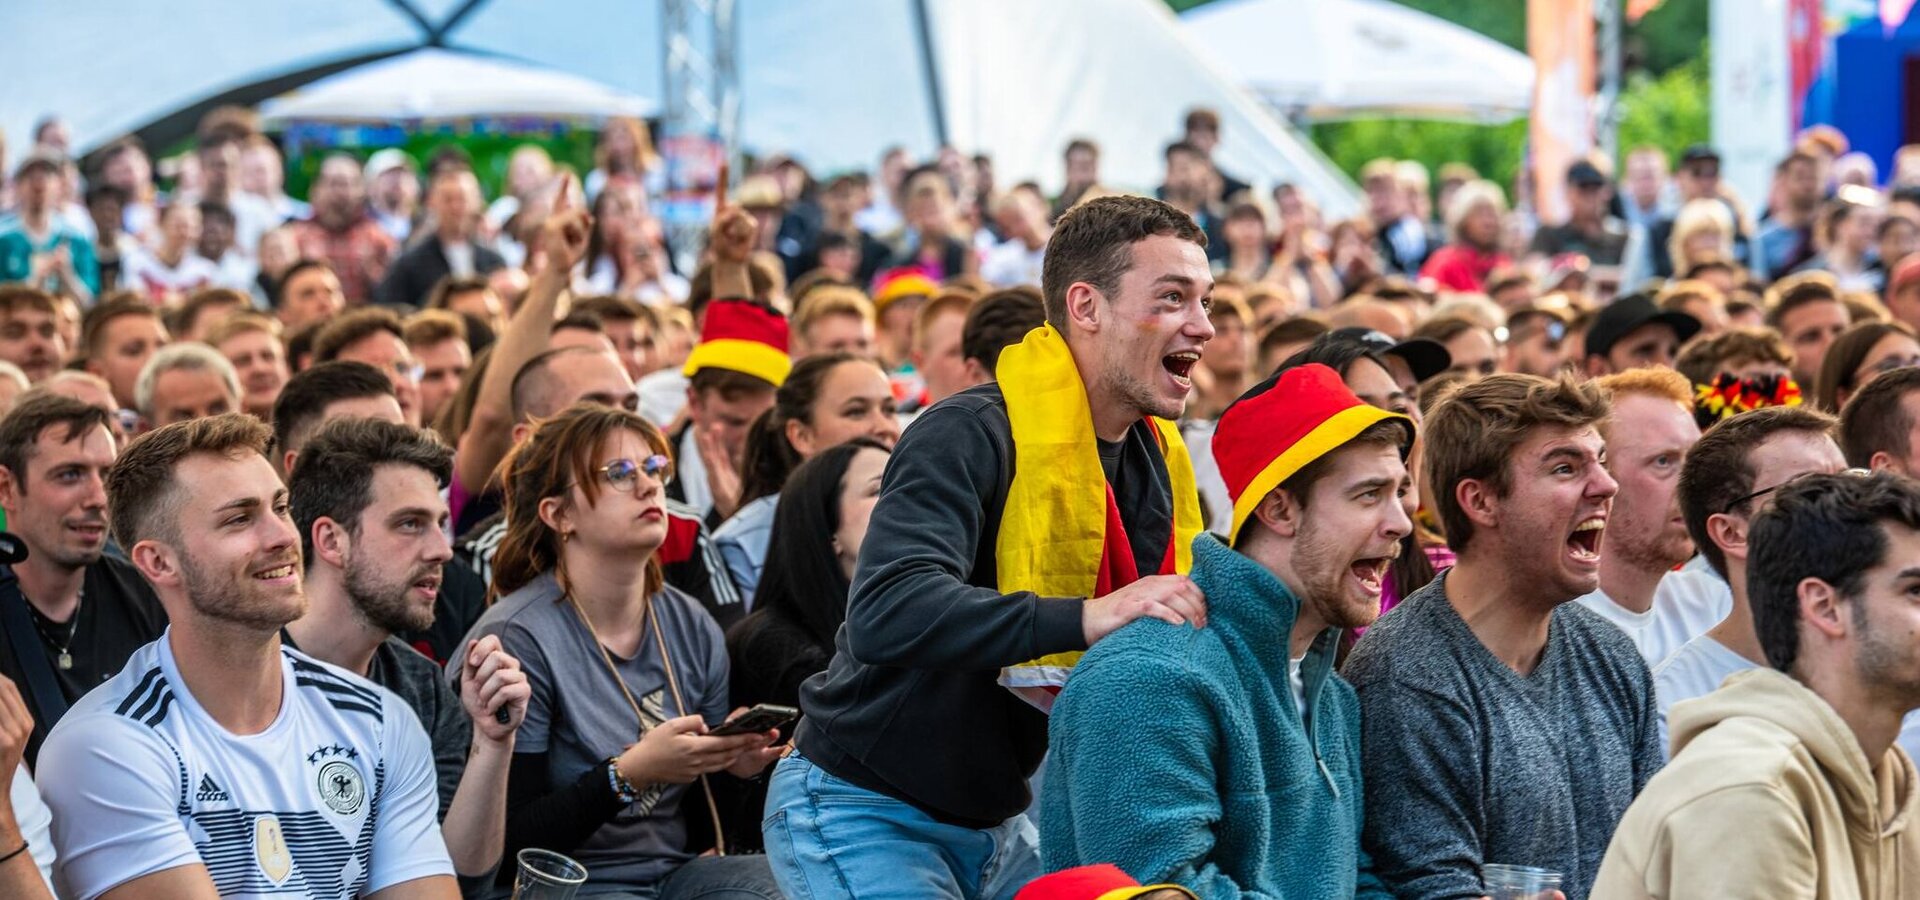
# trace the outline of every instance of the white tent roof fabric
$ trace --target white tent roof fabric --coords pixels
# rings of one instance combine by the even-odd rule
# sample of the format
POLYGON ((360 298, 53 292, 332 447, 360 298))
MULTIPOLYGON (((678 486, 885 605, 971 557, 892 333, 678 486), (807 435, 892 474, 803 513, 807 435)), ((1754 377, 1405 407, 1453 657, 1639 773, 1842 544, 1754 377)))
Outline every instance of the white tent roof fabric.
MULTIPOLYGON (((873 166, 883 148, 897 144, 925 157, 937 147, 937 132, 912 4, 925 2, 949 141, 965 152, 988 151, 1005 183, 1028 178, 1057 187, 1065 142, 1082 135, 1101 143, 1104 180, 1137 189, 1159 183, 1163 145, 1178 134, 1184 110, 1200 104, 1219 110, 1223 121, 1220 167, 1257 184, 1294 181, 1337 217, 1357 211, 1354 186, 1315 150, 1216 70, 1190 45, 1162 0, 936 0, 738 0, 737 17, 742 149, 758 153, 789 152, 818 172, 873 166)), ((67 120, 82 151, 224 92, 325 64, 425 45, 427 28, 445 23, 468 0, 360 0, 262 5, 241 0, 102 0, 88 3, 12 4, 0 17, 0 59, 7 59, 8 77, 0 82, 0 126, 20 153, 34 119, 51 111, 67 120)), ((447 48, 515 59, 584 78, 629 95, 660 99, 664 75, 661 4, 626 0, 479 0, 441 39, 447 48)))
POLYGON ((1526 55, 1478 33, 1389 0, 1222 0, 1191 9, 1181 17, 1182 29, 1233 79, 1282 111, 1319 119, 1364 115, 1391 115, 1504 122, 1529 113, 1535 67, 1526 55))
POLYGON ((393 119, 452 119, 482 116, 542 116, 558 118, 601 118, 612 115, 649 116, 658 113, 658 104, 636 95, 618 91, 583 77, 497 58, 430 48, 366 64, 319 80, 261 104, 260 111, 268 125, 296 121, 377 121, 393 119))

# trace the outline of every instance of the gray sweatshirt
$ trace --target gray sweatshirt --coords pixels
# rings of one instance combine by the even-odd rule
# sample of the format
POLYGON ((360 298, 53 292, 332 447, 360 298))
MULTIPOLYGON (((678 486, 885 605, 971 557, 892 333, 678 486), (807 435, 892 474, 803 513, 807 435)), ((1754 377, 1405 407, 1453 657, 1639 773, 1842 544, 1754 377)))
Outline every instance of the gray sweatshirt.
POLYGON ((1366 801, 1363 843, 1381 876, 1404 898, 1474 898, 1484 894, 1478 870, 1486 862, 1530 866, 1559 871, 1568 900, 1586 897, 1614 830, 1631 801, 1662 764, 1651 677, 1632 641, 1597 614, 1569 602, 1553 611, 1545 653, 1531 675, 1518 675, 1482 645, 1447 599, 1445 574, 1384 616, 1356 646, 1343 673, 1357 690, 1361 708, 1366 801))

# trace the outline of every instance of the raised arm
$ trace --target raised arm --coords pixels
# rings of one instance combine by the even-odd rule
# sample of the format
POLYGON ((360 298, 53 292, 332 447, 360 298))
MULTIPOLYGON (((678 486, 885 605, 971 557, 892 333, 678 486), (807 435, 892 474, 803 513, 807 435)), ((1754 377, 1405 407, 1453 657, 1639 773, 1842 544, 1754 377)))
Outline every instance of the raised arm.
POLYGON ((585 210, 567 206, 567 182, 563 182, 554 212, 542 226, 539 237, 547 263, 533 278, 526 295, 496 342, 467 427, 459 440, 455 458, 455 475, 470 493, 477 494, 483 490, 495 468, 511 447, 513 421, 511 389, 514 378, 527 363, 548 348, 561 298, 568 288, 572 270, 584 255, 593 222, 585 210))
POLYGON ((513 754, 515 733, 524 719, 530 688, 518 660, 503 650, 498 637, 489 635, 465 646, 461 669, 459 701, 472 721, 472 743, 466 766, 442 827, 456 873, 464 877, 483 876, 502 863, 505 839, 508 776, 513 754), (505 709, 507 721, 502 723, 496 714, 505 709))

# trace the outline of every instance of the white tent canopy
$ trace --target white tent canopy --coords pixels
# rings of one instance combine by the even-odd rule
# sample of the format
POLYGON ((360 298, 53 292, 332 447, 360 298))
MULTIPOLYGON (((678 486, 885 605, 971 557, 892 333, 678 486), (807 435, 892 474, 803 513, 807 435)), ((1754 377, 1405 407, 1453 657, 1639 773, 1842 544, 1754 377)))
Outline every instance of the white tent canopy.
POLYGON ((520 116, 562 119, 599 119, 613 115, 644 117, 658 113, 657 103, 581 77, 540 67, 468 53, 429 48, 377 61, 314 82, 261 104, 262 117, 270 124, 300 121, 446 120, 486 116, 520 116))
POLYGON ((1528 114, 1535 69, 1526 55, 1475 32, 1389 0, 1222 0, 1195 8, 1182 16, 1181 26, 1194 44, 1232 79, 1284 113, 1318 119, 1379 115, 1503 122, 1528 114))
MULTIPOLYGON (((1004 183, 1031 178, 1056 188, 1066 141, 1085 136, 1101 144, 1103 181, 1145 189, 1160 182, 1163 146, 1178 135, 1184 110, 1197 104, 1218 109, 1223 119, 1222 168, 1259 184, 1295 182, 1337 217, 1357 209, 1354 186, 1301 138, 1203 61, 1182 36, 1163 0, 953 0, 737 0, 741 149, 756 153, 789 152, 819 173, 874 166, 883 148, 897 144, 924 158, 944 139, 964 152, 989 152, 1004 183), (924 8, 926 41, 914 19, 924 8)), ((191 122, 167 117, 219 98, 259 102, 344 68, 430 45, 517 60, 579 76, 637 97, 664 98, 662 4, 640 0, 366 0, 260 5, 239 0, 101 0, 74 4, 14 4, 0 40, 9 75, 0 88, 0 126, 21 146, 34 118, 52 111, 68 120, 79 150, 164 121, 175 135, 190 130, 191 122)))

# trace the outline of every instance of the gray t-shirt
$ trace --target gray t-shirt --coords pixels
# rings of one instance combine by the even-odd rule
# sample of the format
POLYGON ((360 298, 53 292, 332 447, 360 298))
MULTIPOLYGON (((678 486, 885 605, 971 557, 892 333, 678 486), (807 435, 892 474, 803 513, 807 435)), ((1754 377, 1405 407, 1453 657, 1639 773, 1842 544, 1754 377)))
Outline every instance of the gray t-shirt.
MULTIPOLYGON (((687 710, 676 705, 652 630, 645 631, 634 658, 613 657, 615 666, 641 708, 644 722, 638 721, 586 628, 549 573, 496 602, 475 625, 469 639, 498 634, 506 651, 520 660, 532 690, 526 718, 517 735, 516 752, 546 754, 551 785, 569 785, 637 741, 644 730, 685 714, 701 714, 710 725, 722 722, 728 712, 728 665, 722 632, 695 600, 670 586, 652 598, 687 710)), ((610 890, 655 884, 692 856, 685 851, 686 835, 678 810, 689 786, 671 785, 646 788, 640 801, 622 810, 578 848, 553 848, 579 861, 592 873, 585 893, 596 887, 610 890)))
POLYGON ((1475 898, 1484 894, 1478 870, 1485 862, 1533 866, 1560 872, 1569 900, 1587 896, 1616 825, 1633 799, 1662 764, 1654 694, 1648 669, 1631 640, 1598 615, 1574 603, 1562 604, 1552 615, 1545 652, 1532 674, 1523 677, 1491 655, 1447 600, 1445 574, 1388 613, 1358 642, 1342 674, 1357 690, 1361 706, 1366 802, 1363 844, 1380 874, 1402 898, 1475 898))

